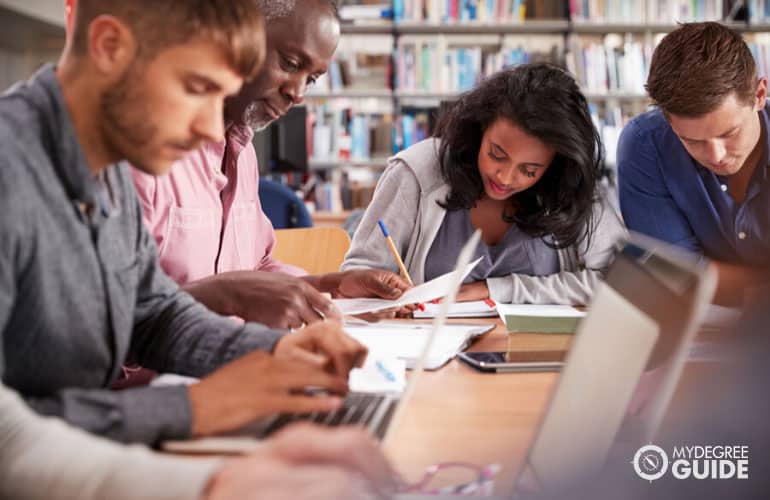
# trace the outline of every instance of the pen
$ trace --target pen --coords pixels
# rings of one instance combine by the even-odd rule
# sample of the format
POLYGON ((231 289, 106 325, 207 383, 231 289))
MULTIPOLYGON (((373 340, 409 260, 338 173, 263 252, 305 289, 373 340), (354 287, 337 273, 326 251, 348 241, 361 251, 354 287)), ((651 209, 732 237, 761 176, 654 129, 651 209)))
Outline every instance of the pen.
POLYGON ((484 302, 491 308, 496 308, 496 303, 490 298, 488 297, 484 299, 484 302))
MULTIPOLYGON (((383 221, 379 219, 378 224, 382 232, 385 237, 390 250, 393 255, 400 270, 400 271, 410 285, 415 286, 404 264, 386 227, 383 221)), ((418 304, 418 308, 422 311, 426 310, 423 304, 418 304)))
POLYGON ((395 382, 396 380, 395 375, 386 367, 384 365, 379 359, 377 362, 376 360, 376 366, 383 376, 384 376, 387 381, 391 382, 395 382))

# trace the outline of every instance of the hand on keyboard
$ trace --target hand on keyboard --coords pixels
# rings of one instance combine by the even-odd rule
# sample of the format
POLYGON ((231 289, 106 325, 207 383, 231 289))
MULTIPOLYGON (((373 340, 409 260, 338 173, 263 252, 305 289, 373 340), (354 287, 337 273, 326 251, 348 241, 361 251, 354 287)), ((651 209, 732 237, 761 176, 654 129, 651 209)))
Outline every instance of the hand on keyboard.
POLYGON ((194 436, 212 435, 237 429, 259 418, 278 413, 305 413, 334 411, 342 405, 342 396, 348 392, 347 377, 331 374, 320 365, 280 359, 261 351, 255 351, 226 365, 188 389, 192 410, 194 436), (307 395, 303 389, 309 386, 320 387, 336 395, 307 395))

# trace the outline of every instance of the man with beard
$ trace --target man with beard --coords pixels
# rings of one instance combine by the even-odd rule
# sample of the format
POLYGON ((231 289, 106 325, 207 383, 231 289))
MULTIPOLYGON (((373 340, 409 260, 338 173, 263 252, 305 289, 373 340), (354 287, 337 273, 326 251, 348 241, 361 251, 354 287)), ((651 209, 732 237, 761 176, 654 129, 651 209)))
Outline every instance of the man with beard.
POLYGON ((81 0, 77 8, 74 31, 57 66, 46 65, 29 81, 18 85, 0 98, 0 264, 0 373, 4 384, 18 391, 39 413, 59 416, 72 424, 113 439, 145 443, 207 435, 237 428, 259 417, 279 412, 325 412, 341 407, 340 396, 309 397, 301 390, 309 386, 325 388, 332 394, 345 394, 349 369, 362 362, 367 350, 345 334, 338 323, 324 321, 290 334, 253 323, 239 324, 213 313, 184 292, 160 270, 154 242, 144 225, 125 159, 148 174, 159 175, 201 143, 222 141, 224 99, 254 75, 264 57, 263 20, 251 0, 202 0, 184 3, 171 0, 81 0), (116 393, 106 389, 116 378, 127 355, 149 367, 203 378, 198 384, 188 387, 141 388, 116 393))
POLYGON ((267 20, 267 53, 265 63, 257 78, 247 83, 236 96, 227 101, 225 109, 226 139, 218 143, 207 145, 173 166, 168 177, 153 177, 135 169, 133 177, 144 210, 145 222, 157 241, 162 268, 187 291, 214 311, 277 327, 293 327, 339 315, 331 302, 320 293, 327 292, 333 296, 397 298, 409 285, 397 275, 379 270, 360 270, 309 276, 303 270, 277 262, 271 254, 275 241, 273 227, 262 210, 258 196, 258 170, 256 153, 251 142, 255 130, 260 130, 303 101, 306 88, 325 72, 338 43, 340 29, 335 4, 332 0, 280 1, 256 0, 267 20))

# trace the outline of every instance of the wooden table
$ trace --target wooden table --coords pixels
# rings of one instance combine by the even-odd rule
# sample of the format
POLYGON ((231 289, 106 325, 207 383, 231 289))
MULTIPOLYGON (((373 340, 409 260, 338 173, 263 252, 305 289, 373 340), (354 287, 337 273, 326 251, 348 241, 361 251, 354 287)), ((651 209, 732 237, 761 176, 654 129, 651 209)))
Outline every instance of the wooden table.
MULTIPOLYGON (((519 468, 558 379, 558 373, 481 373, 456 360, 436 371, 424 373, 416 385, 413 399, 408 402, 404 416, 385 446, 385 452, 408 481, 418 481, 427 466, 443 462, 460 461, 479 465, 500 464, 502 468, 495 482, 495 494, 510 494, 519 468)), ((503 350, 528 351, 564 349, 569 346, 573 335, 535 334, 514 334, 509 336, 502 322, 495 317, 482 320, 457 320, 458 322, 495 323, 496 328, 476 341, 469 351, 488 351, 503 350)), ((450 474, 442 474, 442 479, 448 478, 454 481, 464 481, 468 477, 458 472, 455 478, 450 474)))

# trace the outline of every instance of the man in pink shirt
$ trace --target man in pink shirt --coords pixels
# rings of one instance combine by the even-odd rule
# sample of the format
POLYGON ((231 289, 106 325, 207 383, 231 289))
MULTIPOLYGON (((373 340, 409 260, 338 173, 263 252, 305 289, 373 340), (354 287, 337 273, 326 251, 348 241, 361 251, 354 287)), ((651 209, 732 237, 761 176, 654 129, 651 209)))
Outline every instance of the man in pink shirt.
POLYGON ((322 293, 350 297, 376 296, 394 299, 410 285, 397 275, 379 270, 360 270, 311 276, 300 269, 274 260, 271 254, 275 241, 273 227, 262 210, 258 196, 258 169, 256 153, 252 144, 253 130, 260 130, 284 114, 294 105, 303 102, 305 89, 325 72, 338 43, 340 28, 335 5, 332 0, 282 1, 256 0, 266 17, 268 50, 265 63, 258 77, 244 86, 225 106, 226 138, 223 142, 206 146, 174 165, 168 176, 153 177, 134 170, 134 182, 143 206, 145 221, 156 240, 162 268, 190 294, 216 312, 240 317, 275 327, 295 327, 327 317, 339 317, 339 312, 322 293))

